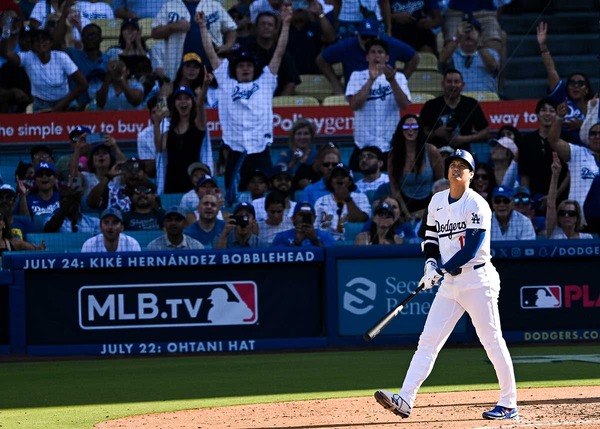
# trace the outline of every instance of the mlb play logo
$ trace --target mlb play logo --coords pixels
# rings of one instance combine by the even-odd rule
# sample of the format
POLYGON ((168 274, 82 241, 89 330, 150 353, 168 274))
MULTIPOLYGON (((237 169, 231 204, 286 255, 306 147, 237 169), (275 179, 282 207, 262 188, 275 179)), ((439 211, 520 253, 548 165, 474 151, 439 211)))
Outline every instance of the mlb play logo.
POLYGON ((521 308, 526 309, 541 309, 558 308, 562 307, 561 290, 560 286, 556 285, 544 285, 540 286, 523 286, 520 290, 520 296, 521 308))

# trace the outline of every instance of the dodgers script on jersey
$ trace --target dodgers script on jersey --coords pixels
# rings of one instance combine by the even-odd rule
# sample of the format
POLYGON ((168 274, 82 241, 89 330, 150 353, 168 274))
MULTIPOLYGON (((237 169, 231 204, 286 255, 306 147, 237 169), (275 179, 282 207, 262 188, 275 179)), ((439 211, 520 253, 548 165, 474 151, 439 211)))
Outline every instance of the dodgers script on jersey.
POLYGON ((491 210, 488 203, 481 196, 471 189, 467 189, 460 199, 451 204, 448 200, 450 190, 442 191, 434 194, 428 208, 427 224, 434 227, 437 233, 437 237, 432 237, 435 233, 431 231, 426 231, 426 241, 437 241, 443 265, 450 259, 464 246, 467 229, 482 229, 487 231, 476 256, 463 266, 468 267, 490 262, 491 258, 490 247, 491 210))

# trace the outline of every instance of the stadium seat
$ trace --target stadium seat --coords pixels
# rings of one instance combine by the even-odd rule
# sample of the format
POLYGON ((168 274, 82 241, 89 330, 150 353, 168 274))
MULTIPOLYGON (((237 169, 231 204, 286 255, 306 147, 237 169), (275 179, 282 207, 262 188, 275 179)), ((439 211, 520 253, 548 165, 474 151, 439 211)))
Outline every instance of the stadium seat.
POLYGON ((411 92, 424 92, 432 94, 436 96, 442 94, 442 80, 443 78, 441 73, 434 71, 422 71, 416 70, 410 77, 408 81, 408 85, 411 92))
POLYGON ((474 98, 480 102, 485 101, 500 101, 500 99, 497 93, 493 92, 483 91, 464 91, 463 90, 462 95, 474 98))
POLYGON ((80 252, 83 243, 88 239, 92 237, 92 234, 87 233, 57 232, 55 233, 33 233, 27 234, 26 240, 37 245, 40 245, 42 241, 45 242, 47 252, 62 253, 75 253, 80 252))
POLYGON ((181 200, 184 194, 182 193, 173 193, 171 194, 160 194, 161 206, 165 209, 167 209, 171 207, 176 205, 180 205, 181 200))
POLYGON ((102 39, 118 39, 120 34, 120 29, 122 20, 118 19, 94 19, 90 21, 97 25, 101 28, 102 32, 102 39))
POLYGON ((312 96, 316 98, 320 101, 333 93, 332 86, 325 76, 320 74, 304 74, 299 76, 302 82, 296 86, 296 94, 301 95, 312 96))
POLYGON ((419 63, 416 70, 426 71, 425 70, 435 71, 439 71, 439 66, 438 59, 433 53, 422 52, 418 54, 419 56, 419 63))
POLYGON ((420 92, 411 92, 411 95, 412 103, 418 104, 422 104, 432 99, 436 98, 433 94, 420 92))
POLYGON ((348 106, 349 104, 347 100, 345 95, 332 95, 324 98, 322 102, 323 107, 324 106, 348 106))
POLYGON ((163 234, 163 230, 149 230, 147 231, 124 231, 123 233, 135 239, 139 242, 141 248, 144 250, 149 243, 156 238, 163 234))
POLYGON ((282 107, 305 106, 319 106, 320 104, 318 99, 314 97, 310 96, 302 96, 299 95, 295 96, 275 96, 273 99, 273 107, 282 107))
POLYGON ((100 44, 100 48, 101 52, 106 53, 109 49, 113 47, 118 46, 118 41, 115 39, 103 39, 100 44))

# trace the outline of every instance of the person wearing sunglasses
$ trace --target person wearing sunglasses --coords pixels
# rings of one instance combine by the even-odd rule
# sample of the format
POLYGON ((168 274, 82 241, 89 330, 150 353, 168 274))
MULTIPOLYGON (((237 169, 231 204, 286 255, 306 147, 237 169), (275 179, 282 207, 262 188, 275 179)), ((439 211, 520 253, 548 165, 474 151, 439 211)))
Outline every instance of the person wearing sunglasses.
POLYGON ((570 175, 570 184, 568 199, 577 201, 582 209, 583 222, 588 232, 600 233, 600 183, 600 121, 591 127, 588 133, 589 146, 585 147, 563 140, 560 136, 560 124, 570 109, 566 101, 557 106, 558 120, 552 125, 548 138, 549 145, 557 154, 559 159, 567 164, 570 175))
POLYGON ((534 201, 528 188, 521 186, 517 186, 514 190, 514 209, 518 212, 529 218, 533 225, 537 237, 546 237, 546 220, 544 216, 538 216, 534 207, 539 206, 539 201, 534 201))
POLYGON ((569 106, 568 114, 564 118, 561 129, 562 133, 562 138, 575 144, 582 144, 579 133, 582 124, 587 114, 587 102, 594 94, 589 77, 583 73, 577 72, 570 74, 566 80, 561 79, 550 52, 547 44, 548 34, 548 27, 547 23, 542 21, 538 24, 537 31, 537 39, 542 60, 548 76, 548 88, 549 96, 553 101, 557 105, 566 99, 569 106))
POLYGON ((588 233, 582 232, 583 224, 582 210, 580 204, 575 200, 567 199, 560 202, 557 208, 557 190, 558 178, 562 167, 558 155, 553 153, 552 176, 548 192, 546 208, 546 237, 550 239, 593 239, 592 235, 588 233))
POLYGON ((339 148, 334 143, 330 142, 321 147, 314 162, 312 167, 316 174, 316 182, 314 179, 315 176, 301 175, 301 171, 298 171, 294 177, 294 183, 300 183, 304 180, 314 180, 308 185, 303 189, 301 199, 306 201, 314 206, 317 199, 329 193, 326 185, 329 180, 333 168, 341 162, 341 156, 339 148))
POLYGON ((492 204, 492 197, 493 191, 497 186, 496 180, 493 167, 489 164, 485 163, 478 163, 475 172, 473 179, 470 186, 487 201, 491 208, 492 204))
POLYGON ((124 194, 128 195, 131 201, 131 209, 123 214, 124 231, 138 231, 157 230, 161 229, 164 218, 164 211, 160 203, 160 199, 156 194, 156 186, 150 179, 143 182, 126 186, 124 194))
POLYGON ((498 51, 489 47, 484 46, 483 40, 481 36, 482 27, 479 21, 471 17, 470 19, 464 20, 458 25, 456 34, 444 47, 440 54, 439 62, 447 67, 457 69, 462 73, 465 83, 465 88, 469 91, 483 91, 497 93, 498 89, 497 79, 500 61, 500 55, 498 51))
POLYGON ((530 219, 514 209, 514 190, 509 187, 499 186, 494 189, 492 196, 492 206, 493 212, 491 226, 491 237, 492 241, 525 240, 536 240, 536 235, 535 230, 530 219))

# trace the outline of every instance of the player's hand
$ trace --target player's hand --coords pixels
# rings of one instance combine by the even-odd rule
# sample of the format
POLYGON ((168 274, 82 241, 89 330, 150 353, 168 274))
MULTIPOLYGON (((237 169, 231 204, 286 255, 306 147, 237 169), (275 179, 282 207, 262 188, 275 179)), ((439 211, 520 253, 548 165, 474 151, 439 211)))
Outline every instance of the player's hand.
POLYGON ((436 260, 433 258, 428 258, 426 262, 424 268, 424 275, 427 275, 433 271, 435 271, 438 267, 436 260))
POLYGON ((552 152, 553 160, 551 166, 551 170, 552 174, 557 176, 560 174, 562 167, 560 160, 557 153, 556 152, 552 152))
POLYGON ((438 268, 429 272, 423 276, 419 283, 424 285, 424 289, 426 290, 430 289, 435 286, 439 286, 444 276, 442 270, 438 268))

